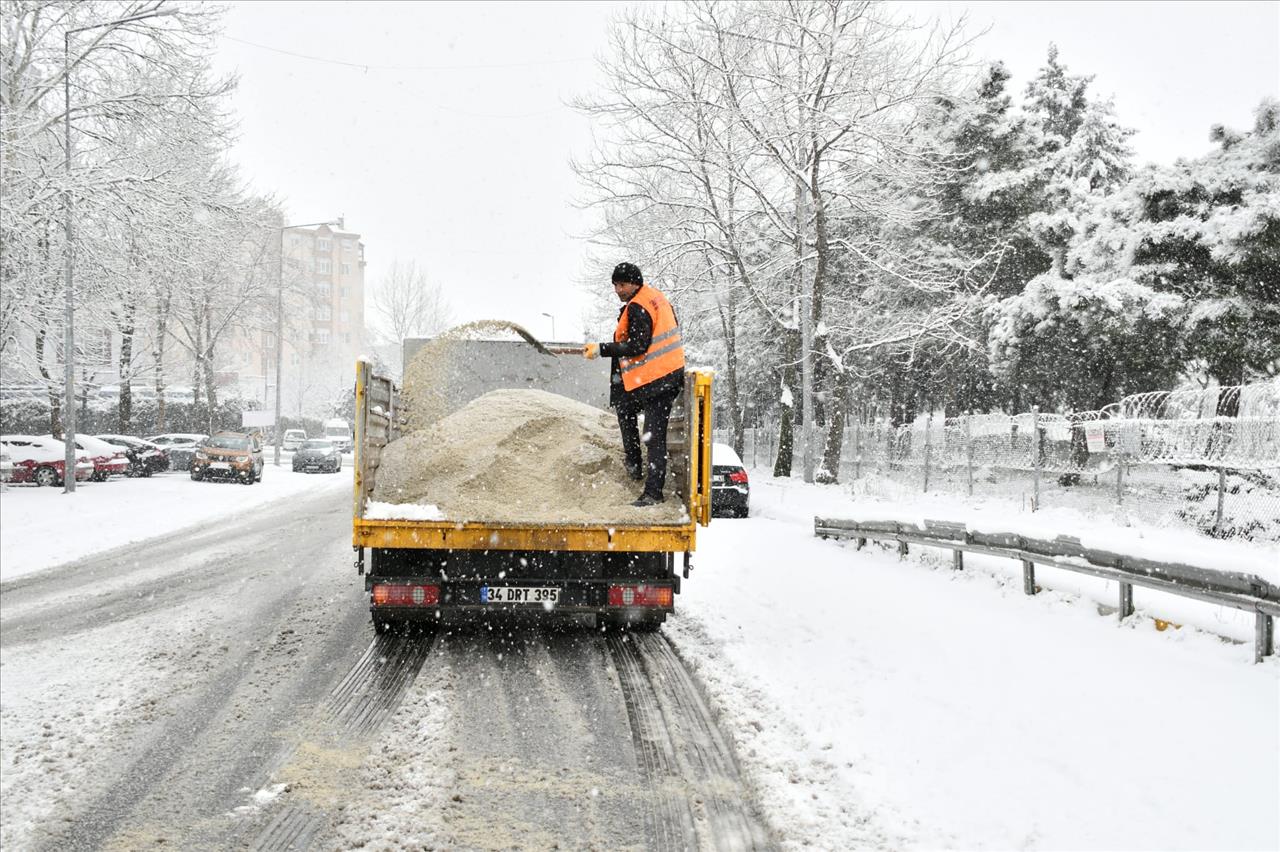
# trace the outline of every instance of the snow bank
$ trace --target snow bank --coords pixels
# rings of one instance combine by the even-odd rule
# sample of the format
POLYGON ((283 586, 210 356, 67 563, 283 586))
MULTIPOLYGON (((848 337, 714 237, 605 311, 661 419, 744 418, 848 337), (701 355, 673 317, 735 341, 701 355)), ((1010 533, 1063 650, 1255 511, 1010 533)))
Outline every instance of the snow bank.
POLYGON ((121 546, 150 539, 296 495, 352 487, 350 468, 333 477, 293 472, 288 466, 277 468, 268 463, 261 482, 248 486, 235 482, 194 482, 186 472, 173 471, 144 478, 79 483, 73 496, 59 489, 9 485, 0 491, 0 581, 6 581, 121 546))

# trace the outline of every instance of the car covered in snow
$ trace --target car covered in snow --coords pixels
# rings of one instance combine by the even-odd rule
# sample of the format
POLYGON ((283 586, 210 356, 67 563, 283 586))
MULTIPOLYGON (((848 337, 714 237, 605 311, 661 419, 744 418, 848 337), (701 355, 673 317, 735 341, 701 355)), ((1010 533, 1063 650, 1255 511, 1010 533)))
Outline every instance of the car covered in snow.
POLYGON ((146 440, 137 437, 117 434, 98 434, 99 439, 123 448, 130 463, 126 475, 132 477, 149 477, 153 474, 169 469, 168 453, 162 448, 146 440))
POLYGON ((712 515, 744 517, 749 516, 749 504, 750 492, 748 475, 740 458, 731 446, 723 443, 712 443, 712 515))
POLYGON ((292 466, 294 472, 323 472, 336 473, 340 470, 342 463, 342 453, 333 442, 323 439, 308 439, 302 443, 293 457, 292 466))
MULTIPOLYGON (((64 484, 66 445, 63 441, 50 437, 19 435, 0 435, 0 442, 9 456, 13 467, 11 481, 15 483, 33 483, 37 485, 54 486, 64 484)), ((85 451, 77 451, 73 476, 78 481, 86 481, 94 475, 94 465, 85 451)))
POLYGON ((146 440, 164 449, 168 455, 170 470, 189 470, 191 461, 200 444, 210 436, 206 434, 196 433, 166 433, 149 437, 146 440))
POLYGON ((257 433, 246 433, 226 431, 213 434, 199 446, 192 459, 190 469, 190 478, 195 481, 218 478, 236 479, 248 485, 261 480, 264 462, 260 437, 257 433))
POLYGON ((111 475, 126 475, 130 464, 125 448, 88 435, 76 434, 76 448, 87 452, 94 466, 94 471, 91 478, 95 481, 106 481, 111 475))
POLYGON ((283 434, 281 443, 284 450, 289 451, 297 451, 307 440, 307 435, 305 430, 301 429, 288 429, 283 434))

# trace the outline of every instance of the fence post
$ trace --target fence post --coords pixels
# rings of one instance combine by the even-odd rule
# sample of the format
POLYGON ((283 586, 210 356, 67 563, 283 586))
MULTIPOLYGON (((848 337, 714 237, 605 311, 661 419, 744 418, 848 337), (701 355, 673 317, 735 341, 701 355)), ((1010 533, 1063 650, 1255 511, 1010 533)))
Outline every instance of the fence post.
POLYGON ((1265 657, 1274 654, 1274 624, 1272 616, 1259 612, 1255 616, 1255 663, 1262 663, 1265 657))
POLYGON ((1036 594, 1035 583, 1035 572, 1034 563, 1028 560, 1021 560, 1023 576, 1024 592, 1027 596, 1036 594))
POLYGON ((1117 473, 1116 482, 1116 493, 1118 505, 1123 506, 1123 481, 1124 469, 1123 454, 1117 452, 1116 463, 1116 469, 1117 473))
POLYGON ((861 444, 860 415, 855 420, 855 480, 860 479, 861 461, 861 444))
POLYGON ((964 415, 964 432, 966 461, 967 483, 967 490, 968 496, 973 496, 973 464, 971 430, 971 412, 964 415))
POLYGON ((931 428, 932 412, 927 415, 926 422, 924 443, 923 474, 923 492, 927 493, 929 484, 929 470, 931 450, 931 428))
POLYGON ((1038 412, 1038 406, 1032 406, 1032 441, 1034 494, 1032 504, 1032 512, 1038 511, 1040 502, 1041 446, 1038 412))
POLYGON ((1119 585, 1119 619, 1122 620, 1133 614, 1134 610, 1133 599, 1133 589, 1132 584, 1121 582, 1119 585))
POLYGON ((1216 536, 1221 533, 1224 508, 1224 499, 1226 483, 1225 472, 1225 468, 1220 466, 1219 471, 1217 494, 1217 501, 1215 519, 1213 531, 1216 536))

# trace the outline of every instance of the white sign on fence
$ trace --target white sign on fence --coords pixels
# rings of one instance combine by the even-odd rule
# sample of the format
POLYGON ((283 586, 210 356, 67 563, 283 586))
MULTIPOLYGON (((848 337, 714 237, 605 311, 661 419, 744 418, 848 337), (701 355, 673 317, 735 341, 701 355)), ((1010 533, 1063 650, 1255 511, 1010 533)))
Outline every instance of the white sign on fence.
POLYGON ((1098 453, 1106 451, 1104 423, 1100 422, 1088 422, 1084 426, 1087 448, 1090 453, 1098 453))
POLYGON ((264 427, 274 425, 274 412, 250 410, 252 411, 242 411, 242 427, 264 427))

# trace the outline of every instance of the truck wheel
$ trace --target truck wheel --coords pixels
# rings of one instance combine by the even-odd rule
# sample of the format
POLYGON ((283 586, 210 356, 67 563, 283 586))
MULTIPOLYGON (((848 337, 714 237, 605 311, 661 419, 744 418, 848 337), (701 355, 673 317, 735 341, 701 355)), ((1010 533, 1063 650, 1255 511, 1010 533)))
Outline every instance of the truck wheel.
POLYGON ((202 473, 194 467, 190 469, 190 476, 191 480, 196 481, 201 481, 203 477, 202 473))

